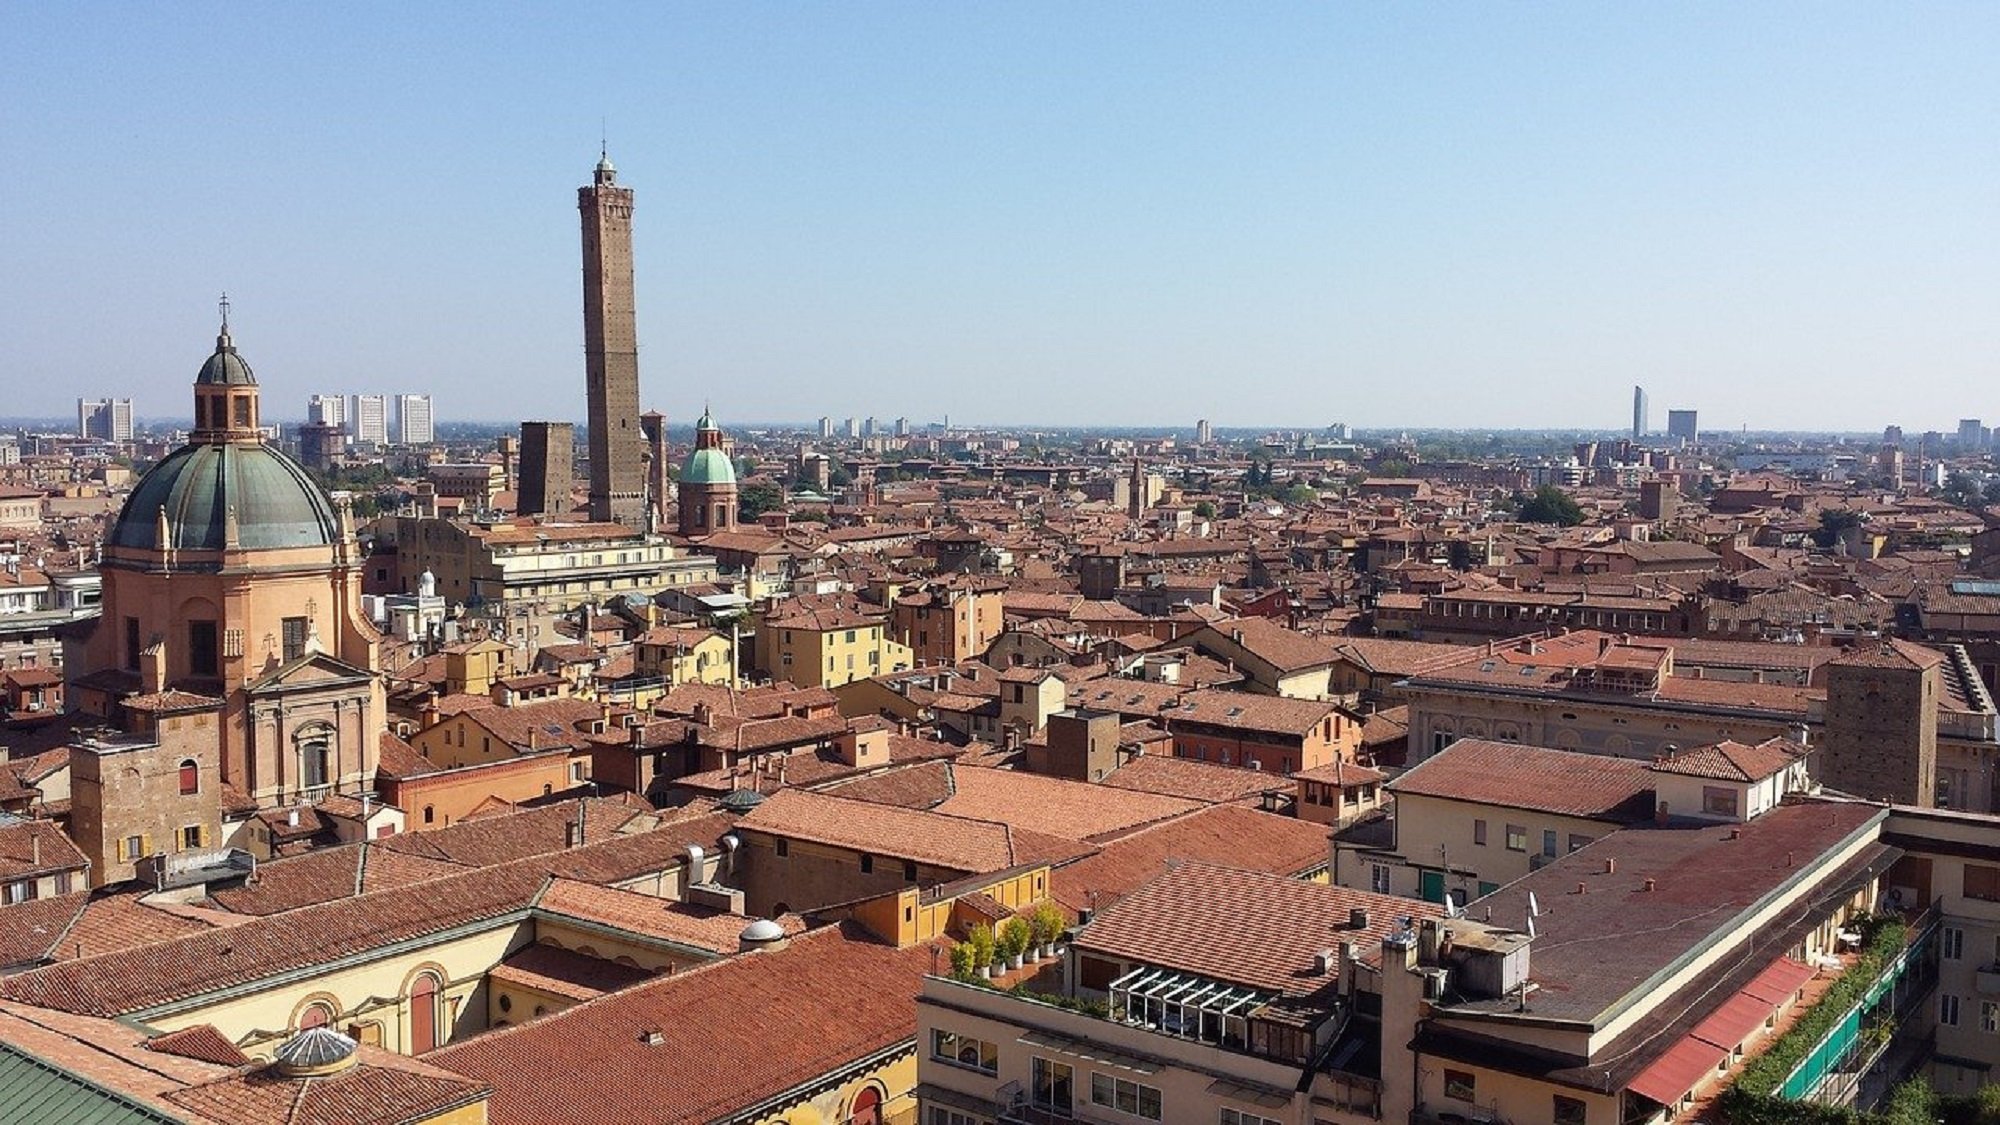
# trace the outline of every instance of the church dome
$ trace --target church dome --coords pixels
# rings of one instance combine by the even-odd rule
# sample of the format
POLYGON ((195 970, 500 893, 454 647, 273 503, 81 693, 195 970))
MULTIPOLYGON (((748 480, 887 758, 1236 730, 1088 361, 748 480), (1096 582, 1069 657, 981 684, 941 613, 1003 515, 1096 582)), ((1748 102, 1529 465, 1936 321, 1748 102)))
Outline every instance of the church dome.
POLYGON ((338 540, 339 526, 327 497, 297 462, 262 444, 217 443, 185 445, 154 466, 135 487, 107 536, 107 546, 148 550, 159 549, 160 515, 164 512, 172 548, 179 550, 222 550, 225 544, 230 511, 234 509, 237 545, 246 550, 330 545, 338 540))
POLYGON ((249 365, 238 353, 230 336, 225 322, 223 329, 217 339, 216 351, 205 362, 195 381, 197 385, 219 385, 256 386, 256 380, 249 365))
POLYGON ((736 485, 734 469, 726 452, 721 447, 721 432, 706 409, 696 424, 696 446, 685 463, 679 478, 679 483, 701 485, 736 485))
POLYGON ((679 478, 681 484, 723 485, 736 483, 733 466, 725 453, 719 449, 696 449, 688 459, 679 478))

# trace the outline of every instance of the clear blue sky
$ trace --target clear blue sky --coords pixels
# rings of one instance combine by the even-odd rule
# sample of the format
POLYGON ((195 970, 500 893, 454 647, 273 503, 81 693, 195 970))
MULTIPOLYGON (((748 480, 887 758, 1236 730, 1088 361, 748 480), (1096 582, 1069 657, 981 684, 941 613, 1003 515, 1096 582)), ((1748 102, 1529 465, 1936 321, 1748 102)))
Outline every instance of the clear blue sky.
POLYGON ((1656 427, 1669 407, 1699 407, 1704 427, 1949 428, 1961 414, 2000 415, 2000 4, 935 4, 149 5, 12 3, 0 15, 0 414, 68 413, 79 392, 131 394, 141 414, 185 414, 188 383, 210 347, 220 289, 277 417, 301 416, 307 392, 431 390, 442 420, 583 415, 576 189, 595 161, 601 117, 623 181, 636 188, 642 400, 683 424, 710 399, 723 421, 858 416, 1084 424, 1624 426, 1633 382, 1650 388, 1656 427))

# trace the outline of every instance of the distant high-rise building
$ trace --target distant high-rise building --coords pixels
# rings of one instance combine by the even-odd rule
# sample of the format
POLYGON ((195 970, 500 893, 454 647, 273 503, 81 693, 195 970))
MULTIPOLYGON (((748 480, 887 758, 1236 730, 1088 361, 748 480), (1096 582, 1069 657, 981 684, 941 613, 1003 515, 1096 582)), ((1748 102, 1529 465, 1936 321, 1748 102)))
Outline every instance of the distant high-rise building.
POLYGON ((406 445, 430 445, 435 439, 432 400, 430 395, 402 394, 395 397, 397 442, 406 445))
POLYGON ((130 442, 134 434, 132 403, 130 398, 85 399, 78 399, 78 436, 117 442, 130 442))
POLYGON ((823 439, 832 438, 834 430, 832 419, 826 416, 822 416, 819 420, 818 427, 819 436, 823 439))
POLYGON ((1632 424, 1631 437, 1633 441, 1642 440, 1648 431, 1648 397, 1643 387, 1635 385, 1633 389, 1632 424))
POLYGON ((851 439, 861 437, 861 432, 859 420, 853 417, 846 418, 844 429, 846 436, 851 439))
POLYGON ((1901 446, 1904 441, 1904 435, 1902 427, 1898 425, 1890 425, 1885 427, 1883 438, 1883 444, 1901 446))
POLYGON ((1213 439, 1213 433, 1211 423, 1206 419, 1201 419, 1196 422, 1195 433, 1195 440, 1198 445, 1206 445, 1211 443, 1213 439))
POLYGON ((898 437, 907 437, 909 433, 909 425, 907 417, 898 417, 894 423, 894 434, 898 437))
POLYGON ((592 184, 578 189, 578 206, 581 214, 591 519, 638 527, 644 520, 643 441, 638 430, 639 398, 632 237, 633 190, 616 184, 614 166, 604 154, 595 169, 592 184))
POLYGON ((309 397, 307 405, 307 422, 311 424, 330 425, 345 428, 347 420, 347 398, 341 394, 324 395, 316 394, 309 397))
POLYGON ((520 515, 569 514, 573 476, 574 444, 574 424, 566 421, 526 421, 521 424, 520 445, 520 463, 516 512, 520 515))
POLYGON ((1694 410, 1669 410, 1667 431, 1669 436, 1690 445, 1698 444, 1698 412, 1694 410))
POLYGON ((1981 419, 1961 419, 1958 424, 1957 443, 1962 450, 1973 451, 1983 449, 1985 444, 1985 431, 1981 419))
POLYGON ((862 436, 871 438, 879 435, 880 431, 878 421, 875 417, 871 416, 866 418, 863 424, 862 436))
POLYGON ((388 405, 386 396, 379 394, 356 394, 351 396, 348 417, 348 433, 357 445, 382 445, 388 443, 388 405))

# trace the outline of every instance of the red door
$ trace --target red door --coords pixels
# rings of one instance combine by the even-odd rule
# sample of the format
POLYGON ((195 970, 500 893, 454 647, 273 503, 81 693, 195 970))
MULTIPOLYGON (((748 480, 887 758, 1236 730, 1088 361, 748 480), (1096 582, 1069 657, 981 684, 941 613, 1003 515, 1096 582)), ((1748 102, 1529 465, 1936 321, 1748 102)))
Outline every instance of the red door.
POLYGON ((851 1125, 881 1125, 880 1107, 881 1103, 880 1093, 872 1087, 867 1087, 855 1098, 849 1120, 851 1125))
POLYGON ((420 976, 414 984, 410 995, 411 1017, 411 1054, 424 1054, 437 1047, 437 983, 434 977, 427 974, 420 976))

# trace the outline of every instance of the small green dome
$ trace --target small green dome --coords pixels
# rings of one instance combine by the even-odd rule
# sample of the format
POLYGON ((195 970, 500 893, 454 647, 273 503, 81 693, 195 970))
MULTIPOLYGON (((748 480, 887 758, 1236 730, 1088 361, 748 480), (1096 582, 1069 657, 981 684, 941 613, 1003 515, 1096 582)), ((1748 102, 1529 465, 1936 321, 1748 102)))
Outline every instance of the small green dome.
POLYGON ((136 485, 105 540, 109 546, 156 551, 160 512, 165 512, 175 550, 222 550, 229 513, 234 508, 239 546, 245 549, 282 548, 333 544, 340 530, 328 498, 295 461, 262 444, 216 443, 185 445, 154 466, 136 485))
POLYGON ((256 380, 249 365, 238 353, 226 328, 217 338, 216 350, 205 362, 195 381, 197 385, 256 385, 256 380))
POLYGON ((679 480, 683 484, 732 485, 736 482, 733 466, 726 453, 718 448, 700 448, 693 452, 683 467, 679 480))

